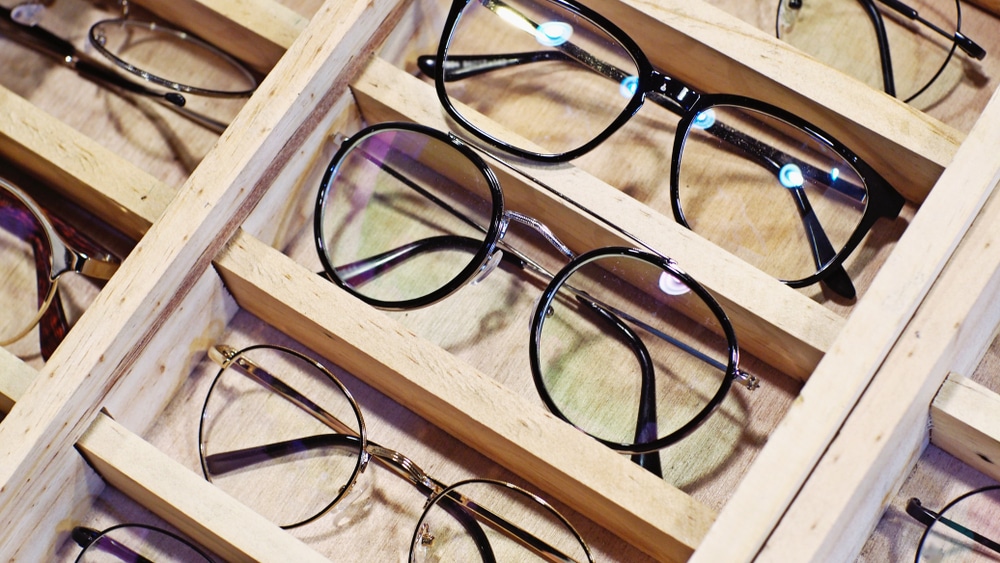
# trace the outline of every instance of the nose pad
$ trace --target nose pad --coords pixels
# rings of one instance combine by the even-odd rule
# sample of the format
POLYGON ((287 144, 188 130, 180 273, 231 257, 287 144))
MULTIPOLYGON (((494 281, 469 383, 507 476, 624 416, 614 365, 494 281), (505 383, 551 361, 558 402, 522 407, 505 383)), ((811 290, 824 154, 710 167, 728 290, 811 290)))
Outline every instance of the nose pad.
POLYGON ((482 281, 491 273, 496 269, 503 257, 503 250, 496 249, 487 261, 481 268, 480 272, 471 283, 471 285, 476 285, 482 281))

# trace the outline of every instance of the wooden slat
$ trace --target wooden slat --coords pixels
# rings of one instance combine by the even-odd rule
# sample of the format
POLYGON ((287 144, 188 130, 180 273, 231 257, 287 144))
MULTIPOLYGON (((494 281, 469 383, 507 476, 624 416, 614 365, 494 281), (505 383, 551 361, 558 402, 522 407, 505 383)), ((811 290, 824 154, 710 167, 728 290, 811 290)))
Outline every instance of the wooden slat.
MULTIPOLYGON (((910 320, 918 304, 925 315, 941 314, 941 318, 926 321, 945 330, 959 330, 965 314, 977 320, 987 309, 983 303, 948 303, 951 296, 969 300, 992 289, 987 275, 993 258, 971 241, 969 226, 1000 178, 1000 166, 989 156, 1000 141, 1000 103, 995 96, 958 154, 928 198, 805 387, 798 400, 756 460, 744 482, 722 512, 693 561, 739 561, 752 559, 780 518, 782 531, 768 540, 773 558, 788 548, 808 560, 808 549, 846 529, 863 538, 871 529, 839 519, 881 513, 880 505, 846 506, 842 503, 880 503, 888 489, 879 474, 894 477, 902 473, 914 447, 890 441, 898 448, 894 451, 885 444, 904 421, 904 412, 895 417, 880 405, 854 411, 850 425, 861 435, 849 434, 841 427, 860 397, 871 379, 886 360, 885 379, 920 382, 942 368, 932 354, 957 353, 949 348, 941 350, 928 344, 950 344, 955 334, 946 334, 931 342, 917 343, 924 328, 910 320), (964 236, 965 255, 974 255, 968 270, 949 262, 949 276, 955 279, 950 295, 943 289, 935 289, 942 301, 924 299, 933 283, 944 287, 945 281, 935 281, 964 236), (886 361, 910 347, 896 341, 910 321, 904 338, 916 339, 912 346, 925 346, 921 364, 907 357, 886 361), (902 453, 893 463, 869 459, 877 453, 902 453), (821 477, 809 476, 822 454, 821 477), (883 486, 882 494, 864 494, 877 483, 883 486), (837 442, 824 454, 825 446, 837 435, 837 442), (798 492, 808 477, 808 491, 798 492), (783 517, 794 498, 795 508, 783 517), (858 460, 847 453, 866 458, 858 460)), ((992 198, 976 223, 977 236, 987 237, 1000 198, 992 198)), ((905 393, 892 399, 907 407, 920 397, 905 393)), ((975 336, 968 335, 960 342, 974 349, 980 344, 975 336)), ((843 550, 860 549, 859 542, 843 542, 843 550)))
POLYGON ((215 262, 228 288, 245 309, 359 377, 404 406, 528 480, 546 492, 660 560, 683 561, 696 546, 712 521, 713 513, 702 504, 566 424, 436 346, 417 337, 384 314, 369 307, 327 281, 245 234, 238 234, 215 262))
POLYGON ((36 527, 30 506, 44 506, 71 481, 74 445, 95 415, 99 405, 179 303, 256 202, 265 187, 297 147, 297 135, 315 111, 322 111, 330 101, 329 91, 344 92, 342 74, 348 69, 354 53, 365 50, 372 34, 361 30, 375 30, 398 5, 392 1, 369 4, 332 3, 326 6, 272 72, 273 80, 266 81, 184 186, 180 193, 124 263, 0 426, 0 521, 0 551, 8 558, 36 527))
POLYGON ((972 467, 1000 481, 1000 416, 1000 395, 970 379, 951 372, 946 378, 931 405, 931 442, 972 467))
MULTIPOLYGON (((583 171, 572 166, 550 167, 529 167, 518 164, 519 168, 588 210, 594 210, 613 224, 622 226, 654 249, 677 260, 680 266, 711 291, 733 321, 742 348, 789 375, 801 379, 808 377, 843 325, 843 319, 824 307, 778 282, 677 224, 673 219, 660 215, 583 171)), ((432 87, 375 57, 351 87, 369 123, 393 120, 414 121, 443 130, 449 129, 432 87)), ((530 207, 519 209, 544 221, 561 237, 580 251, 617 244, 636 245, 589 215, 536 185, 532 188, 524 180, 507 174, 506 179, 519 179, 521 184, 511 183, 505 187, 514 208, 520 191, 537 190, 530 207), (558 213, 567 209, 566 215, 547 220, 545 213, 558 213)), ((500 174, 504 168, 487 160, 500 174)))
MULTIPOLYGON (((938 254, 927 251, 937 244, 927 239, 937 235, 953 240, 952 228, 964 222, 947 215, 956 201, 950 194, 976 192, 991 195, 887 356, 869 359, 870 363, 853 370, 846 357, 857 354, 845 341, 876 338, 878 342, 892 342, 891 336, 882 336, 879 321, 865 315, 865 324, 852 330, 852 322, 862 319, 858 310, 846 327, 842 354, 828 355, 810 382, 827 369, 829 383, 842 386, 859 374, 878 369, 871 383, 768 540, 760 558, 766 560, 840 560, 855 557, 877 521, 900 478, 908 473, 927 437, 928 410, 932 398, 949 370, 970 373, 988 347, 1000 318, 1000 304, 995 297, 1000 290, 1000 242, 995 226, 1000 214, 1000 197, 993 190, 1000 178, 1000 165, 994 159, 989 166, 982 164, 1000 141, 1000 99, 995 97, 920 212, 889 262, 908 257, 914 266, 938 254), (909 243, 923 238, 920 248, 909 252, 909 243), (930 223, 949 226, 949 230, 935 229, 930 223)), ((928 275, 907 276, 887 263, 882 275, 891 271, 896 293, 884 297, 916 302, 903 280, 928 279, 928 275)), ((823 406, 808 400, 814 412, 823 406)), ((973 216, 966 209, 962 217, 973 216)))
POLYGON ((0 87, 0 155, 55 187, 106 222, 114 225, 124 234, 137 240, 168 204, 174 191, 105 148, 39 109, 7 89, 0 87))
POLYGON ((225 51, 240 59, 252 68, 263 73, 269 72, 307 25, 309 19, 273 0, 141 0, 136 2, 155 14, 208 40, 225 51))
POLYGON ((5 349, 0 346, 0 412, 8 413, 18 399, 23 396, 26 389, 36 376, 37 372, 5 349))
POLYGON ((328 560, 263 517, 234 500, 220 489, 171 459, 104 413, 99 413, 77 443, 77 449, 106 482, 145 506, 199 544, 228 561, 263 562, 295 561, 300 562, 324 562, 328 560))

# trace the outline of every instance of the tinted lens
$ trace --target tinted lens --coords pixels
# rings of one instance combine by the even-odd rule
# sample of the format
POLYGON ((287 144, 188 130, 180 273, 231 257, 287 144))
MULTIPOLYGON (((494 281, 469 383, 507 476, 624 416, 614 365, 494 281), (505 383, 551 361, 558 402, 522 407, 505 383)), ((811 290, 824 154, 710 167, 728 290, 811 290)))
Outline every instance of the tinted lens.
POLYGON ((533 495, 511 485, 489 481, 469 481, 457 484, 438 495, 427 507, 418 524, 411 550, 410 562, 479 561, 590 561, 590 554, 583 542, 569 524, 548 505, 533 495))
POLYGON ((157 563, 205 563, 211 560, 185 540, 156 528, 138 525, 123 525, 111 528, 101 533, 78 557, 77 561, 83 563, 129 563, 150 561, 157 563))
POLYGON ((32 211, 0 182, 0 288, 0 343, 7 344, 21 337, 37 322, 38 314, 51 289, 51 247, 42 224, 32 211))
POLYGON ((545 153, 563 153, 571 151, 595 139, 622 114, 630 100, 636 96, 637 65, 623 46, 598 25, 557 3, 544 0, 473 0, 468 2, 453 30, 444 63, 446 93, 452 104, 465 104, 486 118, 480 119, 457 107, 460 114, 487 135, 523 150, 545 153), (474 67, 478 72, 461 73, 459 69, 474 67))
POLYGON ((649 451, 678 439, 710 413, 728 390, 727 368, 731 350, 719 317, 679 273, 663 267, 659 259, 643 254, 607 254, 585 255, 563 270, 543 296, 536 314, 537 361, 533 366, 539 391, 552 410, 587 433, 627 451, 649 451))
POLYGON ((206 477, 234 497, 279 525, 293 526, 321 514, 347 493, 359 469, 362 446, 360 440, 361 416, 347 392, 331 374, 302 357, 282 349, 264 347, 244 351, 218 375, 204 406, 200 448, 206 477))
POLYGON ((426 304, 451 292, 471 276, 487 257, 486 233, 497 228, 501 200, 498 189, 487 177, 481 168, 453 145, 443 139, 416 130, 385 129, 357 136, 349 141, 335 159, 321 189, 316 237, 321 241, 320 252, 331 275, 360 296, 389 307, 410 307, 426 304))
POLYGON ((990 487, 956 500, 942 511, 939 518, 929 527, 919 548, 916 560, 922 562, 958 561, 967 562, 993 562, 1000 561, 1000 487, 990 487))
MULTIPOLYGON (((897 98, 908 99, 934 79, 934 93, 925 99, 932 102, 949 90, 962 75, 960 64, 948 64, 954 42, 919 23, 903 16, 878 0, 781 0, 778 16, 777 29, 779 37, 820 60, 881 90, 884 86, 879 46, 871 12, 878 13, 885 28, 897 98), (944 66, 945 71, 938 81, 934 77, 944 66)), ((917 11, 919 15, 951 35, 958 29, 958 3, 954 0, 906 0, 905 4, 917 11)))
POLYGON ((867 205, 867 189, 855 169, 823 140, 763 112, 734 106, 717 106, 701 112, 688 128, 678 171, 677 199, 684 220, 691 229, 770 275, 786 281, 795 281, 809 277, 827 265, 841 251, 860 224, 867 205))
POLYGON ((91 41, 119 64, 127 66, 129 71, 144 78, 172 88, 174 84, 206 93, 248 95, 256 86, 255 80, 242 65, 224 53, 204 42, 183 32, 148 22, 118 19, 98 22, 90 29, 91 41))

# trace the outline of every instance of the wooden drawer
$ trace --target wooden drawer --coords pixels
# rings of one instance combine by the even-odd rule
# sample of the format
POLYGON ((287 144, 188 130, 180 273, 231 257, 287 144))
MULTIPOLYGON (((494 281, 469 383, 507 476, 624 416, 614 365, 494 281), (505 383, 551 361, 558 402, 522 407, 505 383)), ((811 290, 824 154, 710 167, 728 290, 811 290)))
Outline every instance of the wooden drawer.
MULTIPOLYGON (((747 367, 764 381, 753 395, 736 389, 708 425, 665 453, 666 479, 660 480, 547 413, 529 383, 525 327, 537 287, 496 275, 427 310, 402 314, 373 310, 314 274, 319 263, 311 246, 310 223, 319 176, 335 148, 335 133, 355 133, 363 124, 398 119, 449 128, 430 83, 416 76, 413 60, 436 46, 447 3, 434 0, 277 4, 267 0, 232 3, 146 1, 149 10, 219 41, 268 76, 218 141, 170 122, 159 129, 173 158, 150 158, 113 118, 126 111, 101 99, 80 101, 95 115, 79 124, 57 91, 0 90, 0 155, 137 241, 119 271, 98 293, 47 363, 0 353, 0 389, 10 410, 0 425, 0 555, 29 562, 72 551, 63 545, 74 523, 134 516, 131 501, 157 515, 228 560, 334 560, 400 556, 422 506, 418 494, 370 468, 371 499, 364 518, 327 517, 301 530, 282 531, 201 479, 196 449, 197 416, 212 369, 204 351, 214 343, 281 342, 308 349, 344 371, 381 443, 397 448, 446 481, 482 475, 523 482, 564 507, 603 560, 846 560, 855 556, 926 443, 930 400, 949 370, 968 374, 987 348, 1000 315, 992 301, 997 263, 989 236, 998 166, 993 157, 1000 106, 986 103, 999 64, 983 68, 990 80, 960 101, 981 117, 974 127, 964 116, 952 126, 860 85, 715 7, 699 2, 595 0, 590 4, 633 34, 656 63, 699 88, 752 95, 794 111, 841 138, 901 188, 910 201, 901 220, 877 229, 848 268, 861 290, 856 304, 837 302, 816 289, 791 290, 683 228, 621 186, 632 186, 629 167, 614 165, 622 145, 600 149, 569 167, 522 166, 536 182, 504 174, 510 203, 540 210, 576 250, 633 241, 584 210, 591 209, 656 250, 674 258, 717 297, 735 324, 747 367)), ((658 170, 664 159, 641 152, 634 168, 658 170)), ((997 19, 971 9, 965 18, 989 29, 997 19)), ((78 84, 72 73, 50 69, 57 84, 78 84)), ((988 51, 1000 52, 990 33, 978 33, 988 51)))

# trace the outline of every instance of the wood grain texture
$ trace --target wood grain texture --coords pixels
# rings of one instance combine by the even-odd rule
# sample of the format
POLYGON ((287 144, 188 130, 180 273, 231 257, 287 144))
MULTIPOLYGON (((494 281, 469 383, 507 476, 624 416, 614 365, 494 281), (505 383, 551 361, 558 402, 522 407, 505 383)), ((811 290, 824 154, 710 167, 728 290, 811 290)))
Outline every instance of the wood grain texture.
POLYGON ((526 404, 517 395, 441 349, 413 335, 408 330, 251 237, 239 234, 215 263, 226 284, 241 306, 359 377, 423 417, 656 558, 666 560, 686 560, 713 519, 712 512, 682 492, 670 486, 537 407, 526 404))
POLYGON ((983 473, 1000 481, 1000 421, 995 413, 1000 412, 1000 396, 986 387, 952 372, 945 380, 931 404, 931 442, 935 445, 983 473))
MULTIPOLYGON (((876 475, 895 476, 903 472, 922 433, 906 426, 926 406, 912 404, 925 396, 902 393, 898 398, 890 392, 882 399, 909 409, 892 417, 881 405, 864 409, 854 407, 862 391, 873 396, 868 380, 893 382, 895 378, 918 385, 947 363, 932 355, 956 352, 950 346, 955 334, 939 335, 945 350, 925 345, 921 363, 886 360, 904 353, 902 336, 917 339, 926 331, 913 315, 919 303, 927 322, 944 330, 958 329, 966 315, 986 315, 983 302, 952 304, 948 300, 960 293, 966 300, 993 289, 987 276, 974 281, 973 272, 986 276, 990 264, 985 241, 971 242, 970 222, 978 214, 975 233, 988 238, 991 208, 983 206, 995 187, 1000 171, 996 166, 981 166, 984 155, 1000 141, 998 129, 990 121, 1000 115, 1000 103, 995 99, 923 206, 822 362, 746 478, 759 485, 738 490, 706 540, 705 548, 693 560, 749 560, 763 545, 765 530, 779 521, 781 531, 767 540, 768 557, 779 557, 785 548, 804 557, 821 556, 836 543, 837 533, 846 530, 865 538, 876 521, 868 521, 865 526, 846 526, 839 518, 880 513, 882 506, 830 508, 844 502, 879 502, 890 486, 876 475), (864 457, 878 453, 899 455, 891 461, 855 460, 846 455, 848 450, 864 457), (961 242, 967 249, 963 254, 971 264, 959 266, 948 260, 961 242), (818 470, 812 470, 825 443, 836 436, 839 447, 826 452, 818 470), (936 289, 947 282, 937 280, 946 264, 955 287, 936 289), (859 435, 847 435, 842 425, 848 416, 859 435), (748 534, 738 542, 733 534, 737 521, 748 534), (867 485, 883 491, 881 495, 864 495, 867 485), (760 528, 751 531, 746 524, 749 514, 760 528), (890 434, 910 430, 908 436, 889 440, 890 434), (932 285, 941 302, 928 302, 932 285), (794 498, 794 510, 784 517, 783 513, 794 498), (798 490, 808 478, 807 490, 798 490), (810 539, 824 545, 809 545, 810 539)), ((975 353, 983 327, 961 341, 967 353, 975 353)), ((838 544, 842 555, 861 548, 857 536, 838 544)), ((925 386, 913 391, 927 394, 925 386)))

